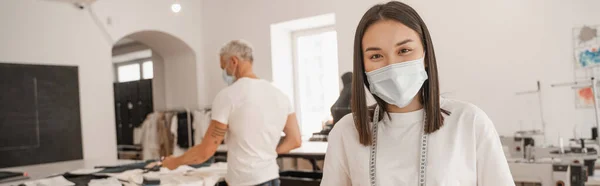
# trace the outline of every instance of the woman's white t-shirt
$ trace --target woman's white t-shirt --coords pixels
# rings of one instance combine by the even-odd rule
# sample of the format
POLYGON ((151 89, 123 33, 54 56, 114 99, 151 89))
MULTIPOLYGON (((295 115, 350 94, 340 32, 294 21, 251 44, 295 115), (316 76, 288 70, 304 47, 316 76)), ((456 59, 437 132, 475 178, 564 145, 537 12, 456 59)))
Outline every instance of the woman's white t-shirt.
MULTIPOLYGON (((510 186, 514 184, 498 135, 492 122, 484 112, 472 104, 442 98, 440 107, 452 113, 445 117, 444 127, 429 135, 428 144, 426 186, 510 186)), ((390 118, 384 113, 384 121, 379 122, 376 161, 376 182, 378 186, 407 185, 418 185, 419 158, 420 138, 423 121, 423 110, 407 113, 390 113, 390 118)), ((361 146, 351 113, 338 122, 329 135, 328 139, 329 143, 324 166, 324 173, 321 185, 326 186, 337 185, 370 186, 369 166, 370 146, 361 146)))

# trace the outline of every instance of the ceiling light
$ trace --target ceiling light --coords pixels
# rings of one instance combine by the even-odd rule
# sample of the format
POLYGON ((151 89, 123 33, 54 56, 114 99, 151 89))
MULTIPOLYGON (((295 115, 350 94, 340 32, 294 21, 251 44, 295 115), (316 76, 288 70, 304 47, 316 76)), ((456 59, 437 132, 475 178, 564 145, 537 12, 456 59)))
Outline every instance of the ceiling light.
POLYGON ((179 3, 174 3, 173 5, 172 3, 171 10, 175 13, 176 13, 180 12, 182 7, 181 6, 179 3))

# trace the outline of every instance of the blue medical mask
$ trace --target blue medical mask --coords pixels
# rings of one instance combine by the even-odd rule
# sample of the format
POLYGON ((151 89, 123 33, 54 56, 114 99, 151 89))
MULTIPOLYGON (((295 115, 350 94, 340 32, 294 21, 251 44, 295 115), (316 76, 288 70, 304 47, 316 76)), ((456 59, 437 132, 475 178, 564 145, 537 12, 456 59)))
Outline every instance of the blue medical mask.
MULTIPOLYGON (((226 70, 229 63, 228 62, 225 68, 224 68, 222 72, 222 76, 223 80, 227 83, 228 86, 233 84, 234 83, 236 78, 232 75, 228 75, 226 70)), ((235 68, 234 71, 232 74, 235 74, 235 68)))
POLYGON ((401 108, 408 106, 420 90, 423 84, 428 78, 427 72, 425 71, 424 64, 424 57, 416 60, 399 63, 391 64, 376 70, 366 73, 370 86, 370 90, 372 94, 376 95, 387 103, 395 105, 401 108))

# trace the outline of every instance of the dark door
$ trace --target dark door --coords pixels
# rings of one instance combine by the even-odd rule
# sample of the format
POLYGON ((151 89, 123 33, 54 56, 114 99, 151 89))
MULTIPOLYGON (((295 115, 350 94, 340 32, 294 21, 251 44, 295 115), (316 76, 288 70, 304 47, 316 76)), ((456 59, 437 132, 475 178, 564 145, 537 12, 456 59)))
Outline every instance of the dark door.
POLYGON ((117 132, 117 143, 120 145, 133 145, 133 129, 141 124, 145 119, 147 115, 153 112, 152 91, 152 80, 141 80, 139 81, 135 81, 119 83, 114 83, 115 103, 116 122, 117 132))

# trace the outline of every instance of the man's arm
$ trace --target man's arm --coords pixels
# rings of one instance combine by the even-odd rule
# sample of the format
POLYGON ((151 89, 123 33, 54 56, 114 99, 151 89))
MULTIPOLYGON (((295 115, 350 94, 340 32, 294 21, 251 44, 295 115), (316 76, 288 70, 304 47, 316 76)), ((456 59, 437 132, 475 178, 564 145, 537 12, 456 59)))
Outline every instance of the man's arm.
POLYGON ((301 146, 301 136, 295 113, 291 113, 293 114, 289 114, 283 131, 286 135, 282 141, 277 147, 276 152, 279 154, 287 153, 292 150, 301 146))
POLYGON ((219 122, 215 120, 212 120, 204 137, 201 144, 195 146, 186 152, 182 156, 175 158, 169 157, 163 161, 163 166, 168 168, 172 170, 176 168, 181 165, 199 164, 205 162, 211 157, 212 157, 223 140, 226 133, 228 129, 228 125, 219 122))

